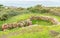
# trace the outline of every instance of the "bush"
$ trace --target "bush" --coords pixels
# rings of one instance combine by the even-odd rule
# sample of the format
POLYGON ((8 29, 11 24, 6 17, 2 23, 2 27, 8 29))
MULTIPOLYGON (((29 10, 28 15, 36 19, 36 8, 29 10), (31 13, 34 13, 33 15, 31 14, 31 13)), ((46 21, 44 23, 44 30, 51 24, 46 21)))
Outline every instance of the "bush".
POLYGON ((43 9, 42 8, 41 13, 48 13, 49 11, 49 9, 43 9))
POLYGON ((8 14, 8 16, 14 16, 19 14, 19 12, 15 11, 9 11, 8 14))
POLYGON ((9 18, 10 17, 15 16, 21 13, 14 11, 9 11, 5 13, 0 16, 0 20, 3 21, 9 18))
POLYGON ((36 5, 36 6, 28 8, 26 9, 34 13, 49 13, 50 11, 50 9, 46 7, 40 6, 42 5, 36 5))
POLYGON ((1 21, 5 20, 9 17, 8 16, 7 14, 3 14, 0 18, 1 21))

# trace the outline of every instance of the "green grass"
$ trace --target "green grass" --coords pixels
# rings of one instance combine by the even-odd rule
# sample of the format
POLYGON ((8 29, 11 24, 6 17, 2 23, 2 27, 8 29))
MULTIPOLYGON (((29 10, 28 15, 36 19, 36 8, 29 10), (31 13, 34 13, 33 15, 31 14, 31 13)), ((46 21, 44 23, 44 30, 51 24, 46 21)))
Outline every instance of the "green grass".
MULTIPOLYGON (((31 17, 32 16, 50 16, 57 19, 59 21, 60 21, 60 17, 58 16, 56 16, 48 14, 47 15, 45 14, 40 14, 32 13, 28 13, 26 14, 18 15, 7 19, 6 21, 0 21, 0 29, 2 25, 2 24, 7 23, 11 23, 16 22, 27 19, 31 17)), ((32 22, 35 23, 45 26, 48 25, 46 26, 51 25, 53 25, 49 22, 50 23, 43 21, 38 21, 37 19, 38 23, 34 21, 32 22)))
POLYGON ((48 15, 44 14, 39 14, 34 13, 30 14, 24 14, 15 16, 10 18, 5 21, 0 21, 0 25, 2 25, 4 23, 10 23, 17 22, 18 21, 27 19, 32 16, 50 16, 54 18, 58 19, 58 21, 60 21, 60 17, 58 16, 51 15, 47 14, 48 15))
POLYGON ((44 20, 32 20, 32 23, 35 24, 46 26, 51 25, 49 26, 53 25, 51 22, 44 20))
MULTIPOLYGON (((35 25, 23 27, 21 28, 20 26, 19 28, 14 28, 14 29, 6 30, 6 31, 0 31, 0 38, 55 38, 56 36, 52 36, 52 35, 50 35, 50 32, 52 30, 56 31, 55 31, 60 33, 60 25, 54 25, 51 22, 48 21, 44 21, 44 20, 32 20, 32 22, 35 25)), ((39 6, 38 4, 37 6, 31 8, 28 8, 29 10, 26 10, 26 8, 22 8, 20 9, 20 8, 8 8, 8 9, 5 9, 5 7, 3 6, 4 8, 0 9, 0 17, 2 17, 4 14, 7 14, 7 13, 10 14, 11 13, 11 15, 8 15, 8 19, 4 21, 0 21, 0 30, 1 30, 1 26, 2 26, 2 24, 4 24, 4 23, 13 23, 13 22, 18 22, 18 21, 25 20, 31 17, 31 16, 50 16, 50 17, 56 18, 60 22, 60 16, 56 16, 51 14, 51 13, 53 13, 53 11, 60 11, 57 6, 56 10, 55 7, 50 7, 50 8, 48 7, 47 8, 43 6, 41 7, 41 5, 39 6), (43 13, 44 12, 47 10, 47 11, 49 11, 49 13, 43 13), (16 12, 17 14, 16 16, 14 16, 16 12), (52 9, 52 12, 50 13, 51 10, 50 9, 52 9), (31 12, 34 12, 34 13, 31 13, 31 12), (42 13, 40 11, 42 11, 42 13), (32 11, 29 11, 32 10, 32 11), (23 9, 25 9, 23 10, 23 9), (46 9, 44 10, 44 9, 46 9), (25 13, 23 14, 23 13, 25 13), (49 9, 48 9, 49 8, 49 9), (12 15, 13 14, 13 15, 12 15), (21 15, 22 14, 22 15, 21 15), (12 16, 11 15, 12 15, 12 16), (10 16, 11 16, 11 17, 10 16)), ((4 17, 3 17, 4 18, 4 17)))
MULTIPOLYGON (((37 26, 34 25, 29 27, 28 26, 26 27, 21 28, 17 28, 9 30, 4 31, 0 31, 0 37, 4 37, 4 35, 8 38, 55 38, 53 37, 50 35, 49 36, 49 31, 52 30, 59 32, 60 32, 60 25, 56 25, 54 26, 50 23, 52 22, 41 20, 33 20, 33 22, 32 20, 33 24, 37 24, 37 26)), ((11 23, 23 20, 27 19, 32 16, 50 16, 55 18, 59 21, 60 21, 60 17, 58 16, 51 15, 41 14, 21 14, 23 15, 19 15, 12 17, 5 21, 0 21, 0 26, 5 23, 11 23)))
POLYGON ((17 35, 16 37, 15 36, 12 36, 10 38, 46 38, 47 37, 48 38, 48 37, 51 37, 48 34, 45 33, 49 33, 47 32, 48 30, 45 30, 45 31, 38 31, 37 27, 36 29, 34 28, 35 30, 32 29, 32 31, 29 32, 29 31, 26 31, 24 34, 19 34, 19 35, 17 35), (46 34, 46 35, 45 34, 46 34), (45 35, 45 36, 44 36, 45 35))
POLYGON ((8 30, 4 32, 0 32, 0 36, 4 36, 3 35, 7 36, 7 38, 54 38, 55 36, 54 37, 49 34, 50 32, 50 30, 54 30, 55 31, 60 32, 60 26, 59 25, 55 26, 42 26, 38 25, 36 26, 34 25, 32 26, 20 28, 16 28, 11 30, 8 30))

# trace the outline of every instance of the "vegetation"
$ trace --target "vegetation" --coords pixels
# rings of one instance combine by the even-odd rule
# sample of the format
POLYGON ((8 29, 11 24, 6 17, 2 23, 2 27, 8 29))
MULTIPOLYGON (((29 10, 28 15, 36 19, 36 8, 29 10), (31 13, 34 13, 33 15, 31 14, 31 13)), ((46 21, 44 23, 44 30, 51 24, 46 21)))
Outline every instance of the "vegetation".
POLYGON ((43 20, 32 20, 32 24, 34 25, 23 27, 18 27, 13 29, 7 30, 7 29, 4 31, 2 31, 2 25, 6 23, 9 24, 10 23, 19 22, 23 20, 25 20, 31 17, 32 16, 49 16, 53 18, 56 18, 60 23, 60 15, 59 10, 60 12, 60 7, 46 7, 39 5, 37 5, 33 7, 26 8, 18 7, 20 8, 14 7, 6 7, 2 5, 0 5, 0 9, 1 7, 0 12, 0 38, 59 38, 60 32, 60 25, 53 25, 51 22, 43 20))

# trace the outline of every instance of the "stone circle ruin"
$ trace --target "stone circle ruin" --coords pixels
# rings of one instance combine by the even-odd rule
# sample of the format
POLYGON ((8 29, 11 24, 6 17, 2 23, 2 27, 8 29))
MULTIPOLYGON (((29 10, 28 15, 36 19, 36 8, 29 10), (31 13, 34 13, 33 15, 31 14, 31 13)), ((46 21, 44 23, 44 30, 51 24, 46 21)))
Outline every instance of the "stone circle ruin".
POLYGON ((44 20, 49 21, 53 24, 58 24, 59 23, 57 19, 47 16, 33 16, 29 19, 32 20, 44 20))
POLYGON ((21 21, 14 23, 10 23, 8 24, 6 23, 2 25, 2 30, 9 29, 13 28, 22 27, 33 25, 32 22, 32 20, 44 20, 49 21, 53 24, 55 24, 55 25, 59 23, 56 19, 48 16, 31 16, 29 19, 21 21))

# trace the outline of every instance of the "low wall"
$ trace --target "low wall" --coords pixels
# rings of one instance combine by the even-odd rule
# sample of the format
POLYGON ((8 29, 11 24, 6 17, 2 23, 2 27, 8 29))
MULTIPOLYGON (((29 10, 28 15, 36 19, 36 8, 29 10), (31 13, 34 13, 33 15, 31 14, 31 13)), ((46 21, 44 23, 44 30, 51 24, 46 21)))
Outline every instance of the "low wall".
POLYGON ((8 24, 6 23, 2 25, 2 30, 14 28, 20 27, 24 27, 27 26, 32 25, 32 20, 44 20, 49 21, 53 24, 57 25, 59 22, 54 18, 47 16, 31 16, 29 19, 21 21, 14 23, 10 23, 8 24))

